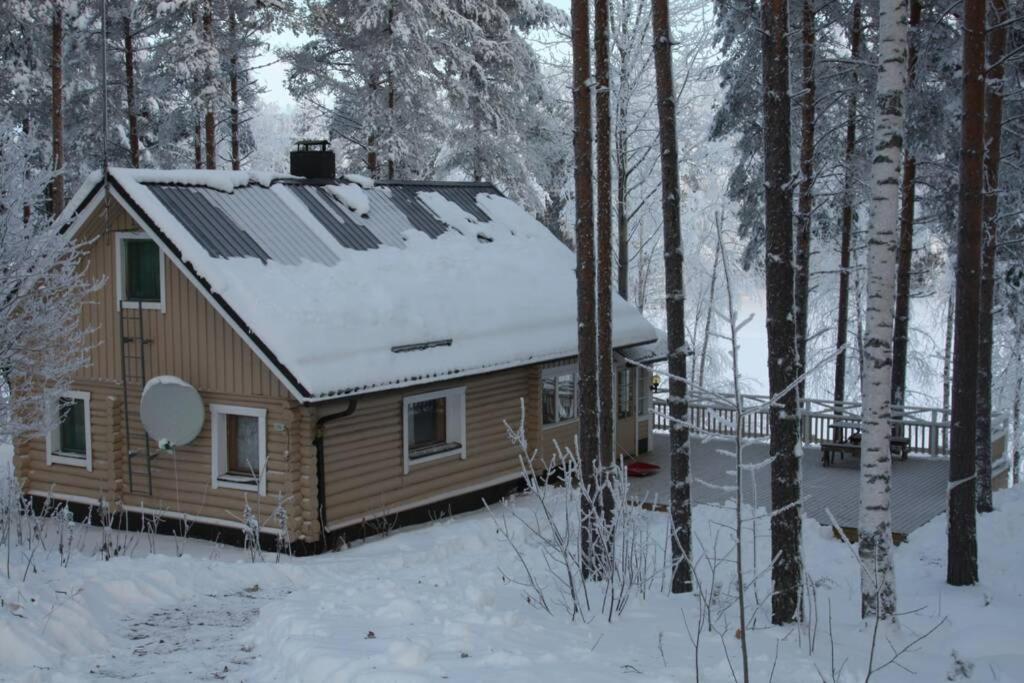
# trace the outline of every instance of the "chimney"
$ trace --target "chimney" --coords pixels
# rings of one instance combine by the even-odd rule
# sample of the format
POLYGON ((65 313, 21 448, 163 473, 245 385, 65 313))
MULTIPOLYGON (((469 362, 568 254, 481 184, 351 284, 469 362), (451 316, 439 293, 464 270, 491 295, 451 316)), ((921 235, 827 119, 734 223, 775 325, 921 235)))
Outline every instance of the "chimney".
POLYGON ((290 153, 290 174, 315 180, 336 180, 336 169, 335 154, 330 148, 329 140, 301 140, 296 142, 296 149, 290 153))

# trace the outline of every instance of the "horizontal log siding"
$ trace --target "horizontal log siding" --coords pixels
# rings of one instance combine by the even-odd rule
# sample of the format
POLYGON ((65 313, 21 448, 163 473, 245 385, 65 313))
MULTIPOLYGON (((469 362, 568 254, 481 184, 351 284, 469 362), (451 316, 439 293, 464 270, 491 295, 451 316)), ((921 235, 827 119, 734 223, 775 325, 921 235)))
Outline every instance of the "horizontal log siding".
MULTIPOLYGON (((105 282, 83 311, 82 324, 91 329, 90 364, 73 378, 73 388, 91 393, 93 472, 67 465, 46 466, 44 438, 28 440, 15 446, 18 471, 26 491, 52 491, 59 496, 117 499, 127 506, 144 506, 150 510, 175 511, 238 524, 247 500, 265 527, 276 523, 270 518, 280 496, 285 502, 291 539, 317 538, 315 460, 311 449, 312 427, 308 409, 299 409, 281 383, 169 259, 164 257, 164 310, 144 310, 144 335, 153 341, 146 346, 146 376, 176 375, 199 389, 206 407, 204 427, 198 438, 173 456, 161 454, 153 460, 153 496, 146 495, 145 458, 132 460, 136 491, 130 494, 121 402, 120 320, 117 301, 116 232, 138 230, 134 223, 116 201, 111 201, 109 230, 101 207, 87 220, 79 234, 88 243, 87 277, 105 282), (267 408, 267 497, 236 490, 212 488, 210 403, 267 408), (275 422, 287 426, 284 432, 274 430, 275 422)), ((142 433, 137 411, 141 387, 134 386, 128 391, 132 433, 142 433)), ((133 449, 142 445, 133 440, 133 449)))
MULTIPOLYGON (((203 404, 217 403, 267 409, 267 439, 266 496, 232 489, 212 488, 211 418, 207 407, 202 431, 193 442, 178 449, 174 455, 158 451, 157 444, 150 439, 150 452, 159 454, 152 461, 153 494, 148 496, 145 457, 135 457, 131 463, 134 480, 134 492, 129 492, 127 462, 123 439, 120 387, 109 383, 75 381, 74 389, 90 392, 91 403, 93 472, 69 465, 46 465, 45 440, 35 439, 21 445, 18 454, 26 491, 53 492, 57 497, 72 496, 120 501, 124 505, 156 511, 172 511, 236 523, 241 521, 247 502, 264 527, 278 527, 272 515, 280 498, 288 515, 289 537, 294 540, 308 536, 314 541, 319 531, 315 524, 315 477, 312 492, 302 488, 300 460, 304 451, 299 439, 310 431, 303 422, 301 410, 293 409, 291 402, 249 398, 202 391, 203 404), (285 425, 284 431, 276 431, 275 423, 285 425)), ((133 435, 141 432, 137 409, 139 393, 135 387, 129 392, 130 420, 133 435)), ((133 440, 132 448, 142 450, 142 443, 133 440)))
MULTIPOLYGON (((147 377, 170 373, 185 380, 201 391, 287 399, 289 392, 182 273, 164 256, 165 311, 143 310, 144 334, 153 341, 147 347, 147 377)), ((120 382, 121 371, 116 262, 117 232, 137 230, 135 224, 118 203, 112 200, 110 214, 111 229, 107 231, 101 206, 83 226, 80 234, 83 240, 93 240, 88 246, 87 278, 106 281, 83 311, 83 325, 93 329, 89 366, 78 373, 75 379, 120 382)))
MULTIPOLYGON (((443 498, 446 494, 488 484, 499 478, 512 478, 521 470, 516 449, 507 437, 504 421, 516 427, 520 420, 520 398, 527 398, 536 387, 537 368, 529 367, 468 378, 463 381, 445 382, 360 397, 353 415, 327 424, 324 433, 326 506, 328 527, 386 515, 397 509, 413 507, 418 503, 443 498), (412 465, 409 474, 403 474, 403 397, 461 386, 466 387, 466 460, 454 458, 412 465)), ((527 434, 536 433, 538 406, 530 406, 527 399, 527 434)), ((319 413, 325 415, 336 412, 344 403, 321 406, 319 413)))

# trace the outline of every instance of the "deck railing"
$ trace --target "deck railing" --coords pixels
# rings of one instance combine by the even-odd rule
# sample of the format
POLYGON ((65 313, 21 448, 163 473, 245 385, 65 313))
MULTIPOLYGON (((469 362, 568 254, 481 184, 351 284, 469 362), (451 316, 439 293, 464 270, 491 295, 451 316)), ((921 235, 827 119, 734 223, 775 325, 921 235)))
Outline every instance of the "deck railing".
MULTIPOLYGON (((895 412, 896 423, 909 443, 909 451, 936 456, 949 455, 950 411, 929 407, 907 406, 895 412)), ((805 444, 815 444, 832 439, 833 425, 837 422, 859 421, 861 414, 861 404, 857 402, 845 402, 838 404, 832 401, 808 398, 803 400, 799 416, 802 439, 805 444)), ((733 397, 722 395, 720 400, 696 400, 689 403, 689 427, 711 434, 734 434, 737 417, 735 407, 727 407, 733 397)), ((741 417, 743 434, 749 438, 767 437, 769 433, 768 396, 744 395, 743 399, 744 411, 741 417)), ((656 395, 652 400, 654 430, 665 431, 669 430, 668 399, 656 395)), ((998 413, 992 413, 993 442, 1005 437, 1008 416, 998 413)))

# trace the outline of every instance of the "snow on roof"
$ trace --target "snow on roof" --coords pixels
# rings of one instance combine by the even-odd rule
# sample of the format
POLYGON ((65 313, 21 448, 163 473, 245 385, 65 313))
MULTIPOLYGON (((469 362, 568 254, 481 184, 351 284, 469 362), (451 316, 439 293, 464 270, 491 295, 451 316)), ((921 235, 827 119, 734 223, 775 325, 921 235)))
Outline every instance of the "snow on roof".
MULTIPOLYGON (((111 178, 190 267, 237 316, 311 399, 421 383, 575 355, 577 346, 575 257, 570 250, 520 207, 486 184, 377 183, 323 184, 293 178, 222 171, 150 171, 110 169, 111 178)), ((614 345, 619 348, 655 341, 657 330, 631 305, 617 296, 613 304, 614 345)))

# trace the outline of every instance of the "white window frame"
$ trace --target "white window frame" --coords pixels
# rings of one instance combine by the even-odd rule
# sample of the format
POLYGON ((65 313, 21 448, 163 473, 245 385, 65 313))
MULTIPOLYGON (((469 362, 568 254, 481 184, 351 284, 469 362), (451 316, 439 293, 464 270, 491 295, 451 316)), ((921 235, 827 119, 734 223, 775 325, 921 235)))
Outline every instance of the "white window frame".
POLYGON ((223 404, 210 404, 211 422, 211 484, 213 489, 231 489, 254 492, 262 496, 266 495, 267 463, 267 446, 266 409, 223 404), (243 477, 227 474, 226 415, 238 415, 258 418, 259 477, 255 482, 249 477, 243 477))
POLYGON ((117 295, 119 308, 125 308, 126 303, 129 308, 137 308, 140 302, 127 300, 124 291, 124 243, 129 240, 145 240, 153 242, 157 245, 159 257, 160 302, 141 302, 141 308, 151 310, 158 310, 163 313, 166 309, 165 259, 158 242, 143 232, 128 232, 122 231, 117 233, 115 262, 117 295))
POLYGON ((637 371, 635 372, 636 388, 636 417, 641 420, 650 417, 652 408, 653 398, 651 387, 651 370, 637 366, 637 371), (644 396, 645 411, 641 412, 641 394, 644 396))
POLYGON ((403 397, 402 410, 403 438, 403 473, 408 474, 413 467, 442 459, 457 458, 465 461, 467 456, 466 433, 466 390, 464 386, 403 397), (409 408, 411 404, 439 399, 446 399, 446 434, 451 442, 460 444, 456 447, 426 456, 410 458, 409 445, 410 430, 409 419, 409 408), (457 440, 451 437, 457 435, 457 440))
POLYGON ((60 393, 51 406, 49 410, 58 411, 56 426, 46 434, 46 462, 47 466, 56 465, 65 465, 81 467, 91 472, 93 463, 91 437, 91 406, 90 393, 82 391, 68 391, 60 393), (65 398, 84 401, 86 449, 85 457, 68 454, 62 454, 57 448, 60 442, 59 402, 61 398, 65 398))
POLYGON ((542 371, 541 383, 540 406, 542 429, 550 429, 578 422, 579 416, 579 381, 578 366, 574 363, 555 367, 545 368, 542 371), (574 414, 572 418, 563 419, 558 416, 558 393, 556 380, 556 402, 555 406, 556 418, 555 422, 543 423, 543 383, 545 379, 563 376, 571 373, 573 377, 574 389, 574 414))

